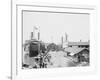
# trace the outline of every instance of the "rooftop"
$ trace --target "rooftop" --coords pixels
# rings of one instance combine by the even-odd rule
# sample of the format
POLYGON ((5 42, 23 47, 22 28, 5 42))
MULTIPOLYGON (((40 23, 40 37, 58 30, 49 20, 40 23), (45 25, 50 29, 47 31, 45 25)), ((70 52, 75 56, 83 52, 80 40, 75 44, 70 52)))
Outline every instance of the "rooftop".
POLYGON ((80 45, 89 45, 89 42, 67 42, 69 43, 67 44, 72 46, 73 44, 73 46, 80 45))
POLYGON ((78 53, 85 49, 89 50, 86 48, 81 48, 73 47, 69 47, 64 50, 68 52, 69 52, 73 55, 78 53))

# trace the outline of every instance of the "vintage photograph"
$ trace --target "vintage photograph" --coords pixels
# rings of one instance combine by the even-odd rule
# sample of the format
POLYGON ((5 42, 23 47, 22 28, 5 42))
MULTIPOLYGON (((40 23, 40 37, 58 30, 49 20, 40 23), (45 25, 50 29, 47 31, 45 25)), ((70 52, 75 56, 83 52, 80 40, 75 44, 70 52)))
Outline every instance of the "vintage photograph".
POLYGON ((84 13, 66 12, 62 12, 44 11, 37 11, 23 10, 22 15, 22 36, 22 57, 22 69, 31 69, 50 68, 54 68, 73 67, 84 67, 89 66, 90 62, 90 24, 89 15, 88 13, 84 13))

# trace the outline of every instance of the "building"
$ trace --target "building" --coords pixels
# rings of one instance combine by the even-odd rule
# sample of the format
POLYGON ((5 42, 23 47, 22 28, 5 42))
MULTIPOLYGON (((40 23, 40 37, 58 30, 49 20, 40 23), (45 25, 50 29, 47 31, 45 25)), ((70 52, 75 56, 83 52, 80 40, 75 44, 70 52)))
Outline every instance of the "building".
POLYGON ((68 42, 68 47, 72 47, 85 48, 89 48, 89 42, 68 42))
POLYGON ((61 37, 62 48, 74 47, 83 48, 89 48, 90 41, 89 43, 89 41, 85 42, 82 42, 81 40, 78 42, 71 42, 68 40, 68 36, 65 32, 65 35, 61 37))
POLYGON ((78 42, 72 42, 68 41, 68 40, 67 36, 68 38, 67 34, 65 40, 63 40, 63 39, 62 37, 63 42, 62 40, 62 46, 63 44, 62 48, 67 52, 67 56, 71 56, 75 58, 77 58, 78 62, 84 62, 84 61, 89 63, 89 49, 90 45, 89 47, 90 42, 89 41, 85 42, 80 41, 78 42))
POLYGON ((84 48, 83 50, 82 50, 76 54, 73 54, 75 55, 73 56, 78 58, 78 62, 88 62, 89 64, 89 49, 84 48))

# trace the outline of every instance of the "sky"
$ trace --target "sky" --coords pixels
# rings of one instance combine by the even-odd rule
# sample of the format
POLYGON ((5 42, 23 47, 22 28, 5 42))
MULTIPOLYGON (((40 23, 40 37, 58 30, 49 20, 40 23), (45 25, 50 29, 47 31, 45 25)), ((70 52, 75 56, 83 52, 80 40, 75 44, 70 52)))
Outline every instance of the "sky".
POLYGON ((25 40, 29 40, 31 36, 31 32, 34 31, 34 29, 33 31, 34 26, 38 28, 38 30, 35 30, 35 36, 37 39, 37 32, 40 31, 40 40, 41 40, 47 43, 53 42, 57 44, 60 43, 61 43, 61 38, 63 35, 63 38, 66 32, 68 36, 68 41, 88 41, 89 39, 89 25, 90 27, 89 20, 89 15, 87 14, 76 14, 60 13, 44 12, 23 12, 23 42, 25 42, 25 40))

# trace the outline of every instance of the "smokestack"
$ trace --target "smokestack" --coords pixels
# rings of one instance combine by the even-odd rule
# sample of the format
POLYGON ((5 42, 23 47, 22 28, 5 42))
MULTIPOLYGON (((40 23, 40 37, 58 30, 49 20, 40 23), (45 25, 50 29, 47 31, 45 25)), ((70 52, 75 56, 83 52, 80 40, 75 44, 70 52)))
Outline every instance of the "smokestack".
POLYGON ((33 32, 31 32, 31 41, 33 38, 33 32))
POLYGON ((66 32, 65 35, 65 41, 68 41, 68 36, 66 32))
POLYGON ((40 32, 38 32, 38 40, 40 40, 40 32))
POLYGON ((62 46, 63 48, 63 35, 61 38, 62 46))

